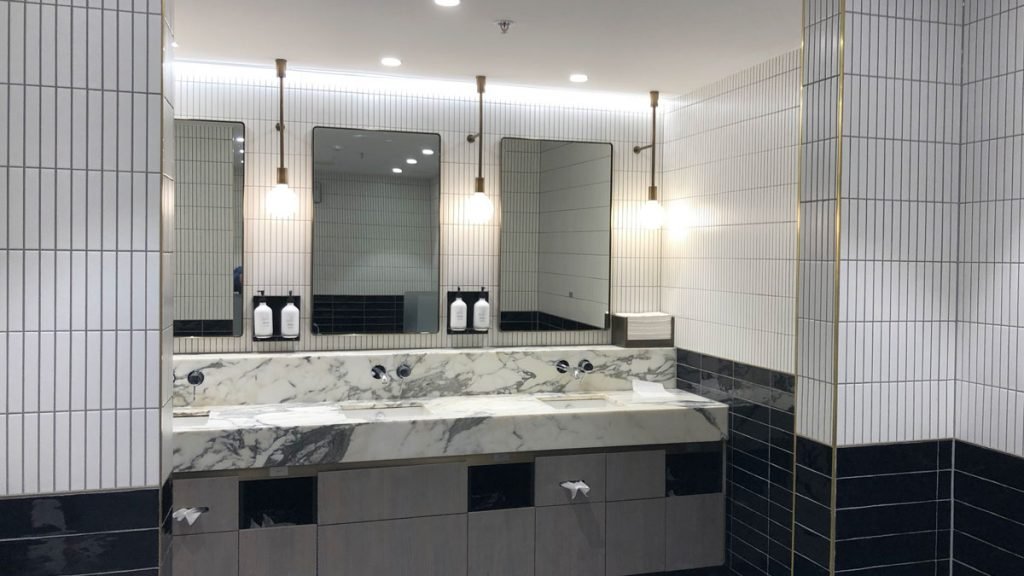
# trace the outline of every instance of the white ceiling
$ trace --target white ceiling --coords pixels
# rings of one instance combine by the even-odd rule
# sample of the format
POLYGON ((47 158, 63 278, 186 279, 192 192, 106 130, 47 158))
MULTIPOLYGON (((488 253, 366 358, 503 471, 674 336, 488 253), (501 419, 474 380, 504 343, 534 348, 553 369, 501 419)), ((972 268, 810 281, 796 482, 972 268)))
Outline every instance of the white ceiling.
POLYGON ((271 65, 276 57, 287 58, 292 68, 365 72, 462 80, 484 73, 494 83, 552 87, 578 87, 568 82, 568 74, 581 71, 591 77, 585 89, 639 93, 654 89, 681 94, 799 46, 801 0, 463 0, 460 7, 442 8, 427 0, 176 0, 175 17, 177 59, 271 65), (385 68, 378 62, 382 56, 396 56, 404 60, 401 68, 385 68), (502 35, 495 21, 504 17, 516 21, 507 35, 502 35))

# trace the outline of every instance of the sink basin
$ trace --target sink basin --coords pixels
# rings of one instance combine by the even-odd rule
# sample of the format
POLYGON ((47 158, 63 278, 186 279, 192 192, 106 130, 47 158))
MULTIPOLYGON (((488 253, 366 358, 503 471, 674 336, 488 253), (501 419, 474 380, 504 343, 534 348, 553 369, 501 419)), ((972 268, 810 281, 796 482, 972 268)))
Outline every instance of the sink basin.
POLYGON ((617 405, 607 399, 602 397, 583 397, 579 398, 563 398, 541 399, 543 403, 551 407, 559 410, 594 409, 598 409, 612 407, 617 405))
POLYGON ((304 408, 295 408, 285 411, 262 414, 256 417, 257 422, 271 426, 312 426, 329 425, 337 422, 343 416, 337 408, 331 407, 306 407, 304 408))
POLYGON ((344 416, 350 419, 374 421, 414 419, 419 417, 428 416, 432 413, 422 406, 395 406, 393 407, 375 407, 352 409, 343 409, 344 416))

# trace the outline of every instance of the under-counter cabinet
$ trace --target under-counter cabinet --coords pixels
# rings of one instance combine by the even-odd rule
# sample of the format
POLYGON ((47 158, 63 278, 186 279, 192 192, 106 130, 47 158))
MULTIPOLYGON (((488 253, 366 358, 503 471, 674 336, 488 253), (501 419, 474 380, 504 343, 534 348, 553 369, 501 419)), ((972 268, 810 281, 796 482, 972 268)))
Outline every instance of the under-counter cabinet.
POLYGON ((314 524, 301 526, 287 526, 241 530, 238 538, 239 572, 240 576, 317 576, 317 528, 314 524))
POLYGON ((238 572, 238 482, 236 477, 222 477, 218 478, 190 479, 175 480, 173 484, 173 504, 175 510, 194 508, 202 511, 191 525, 186 521, 172 521, 173 534, 171 560, 173 576, 236 576, 238 572))
POLYGON ((318 495, 320 506, 318 537, 318 576, 404 576, 410 574, 421 576, 465 576, 467 569, 467 511, 466 466, 462 462, 416 466, 347 470, 319 474, 318 495))
POLYGON ((172 544, 172 571, 174 576, 238 576, 238 531, 216 533, 181 536, 174 536, 172 544))

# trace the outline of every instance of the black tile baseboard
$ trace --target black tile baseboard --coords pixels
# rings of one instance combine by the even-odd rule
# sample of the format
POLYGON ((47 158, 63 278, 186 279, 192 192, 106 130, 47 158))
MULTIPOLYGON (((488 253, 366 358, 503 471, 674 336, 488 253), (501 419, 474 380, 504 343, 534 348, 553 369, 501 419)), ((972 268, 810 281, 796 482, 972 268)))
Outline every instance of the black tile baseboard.
POLYGON ((1024 458, 985 448, 965 442, 957 441, 954 448, 953 513, 953 574, 960 576, 999 576, 1024 573, 1024 458))
POLYGON ((160 561, 160 489, 146 489, 129 491, 103 492, 0 499, 0 573, 24 576, 70 576, 114 573, 126 576, 142 576, 155 575, 160 561))

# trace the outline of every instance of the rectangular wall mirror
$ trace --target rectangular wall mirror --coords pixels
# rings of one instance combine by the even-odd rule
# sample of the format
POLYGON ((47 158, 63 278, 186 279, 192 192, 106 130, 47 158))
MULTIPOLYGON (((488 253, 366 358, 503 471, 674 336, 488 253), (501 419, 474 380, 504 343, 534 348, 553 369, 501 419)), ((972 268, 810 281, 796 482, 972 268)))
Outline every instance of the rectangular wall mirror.
POLYGON ((175 120, 176 189, 175 194, 175 249, 174 336, 238 336, 242 335, 244 145, 245 131, 243 123, 193 120, 175 120))
POLYGON ((501 198, 502 210, 500 288, 500 327, 502 331, 606 330, 609 324, 612 167, 612 144, 503 138, 501 142, 501 198))
POLYGON ((312 312, 313 334, 437 333, 439 326, 440 136, 436 134, 329 128, 317 127, 313 134, 313 203, 314 213, 312 269, 313 307, 312 312))

